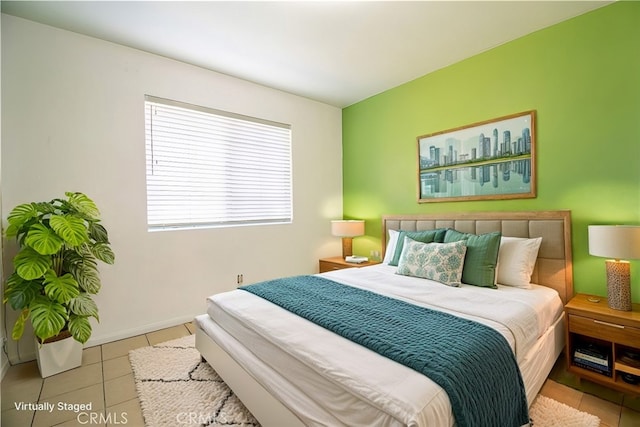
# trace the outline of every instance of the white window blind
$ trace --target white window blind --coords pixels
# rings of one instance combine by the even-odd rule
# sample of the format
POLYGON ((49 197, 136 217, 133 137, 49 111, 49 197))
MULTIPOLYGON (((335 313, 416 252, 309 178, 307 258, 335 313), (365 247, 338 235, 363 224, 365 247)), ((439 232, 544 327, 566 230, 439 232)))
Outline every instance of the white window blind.
POLYGON ((246 224, 287 223, 292 221, 291 126, 153 97, 145 96, 146 138, 147 215, 149 230, 179 227, 228 226, 246 224))

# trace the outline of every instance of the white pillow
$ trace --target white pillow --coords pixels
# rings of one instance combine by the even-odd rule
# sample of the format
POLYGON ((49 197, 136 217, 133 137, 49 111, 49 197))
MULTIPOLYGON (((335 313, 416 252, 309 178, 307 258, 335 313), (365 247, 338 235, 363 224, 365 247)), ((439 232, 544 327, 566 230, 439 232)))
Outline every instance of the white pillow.
POLYGON ((388 264, 392 260, 395 253, 399 232, 400 231, 394 230, 388 230, 389 237, 385 251, 383 262, 384 264, 388 264))
POLYGON ((502 236, 498 256, 497 279, 498 284, 527 289, 531 289, 531 277, 536 261, 542 238, 526 238, 506 237, 502 236))

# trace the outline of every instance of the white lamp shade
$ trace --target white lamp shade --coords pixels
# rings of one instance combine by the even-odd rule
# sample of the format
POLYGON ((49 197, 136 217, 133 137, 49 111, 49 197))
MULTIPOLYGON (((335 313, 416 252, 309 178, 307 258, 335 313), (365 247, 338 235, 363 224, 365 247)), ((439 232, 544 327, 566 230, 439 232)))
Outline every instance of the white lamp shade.
POLYGON ((589 254, 596 256, 617 259, 640 259, 640 226, 616 225, 593 225, 588 226, 589 244, 589 254))
POLYGON ((365 229, 365 220, 335 220, 331 222, 331 227, 332 235, 340 237, 355 237, 364 235, 365 229))

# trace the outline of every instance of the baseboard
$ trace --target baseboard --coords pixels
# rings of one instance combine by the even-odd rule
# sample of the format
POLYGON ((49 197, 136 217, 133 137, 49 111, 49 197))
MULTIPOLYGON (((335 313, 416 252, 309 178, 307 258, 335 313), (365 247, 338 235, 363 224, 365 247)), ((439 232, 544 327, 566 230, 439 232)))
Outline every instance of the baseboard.
POLYGON ((189 316, 183 316, 165 320, 158 322, 124 330, 113 333, 92 338, 85 344, 85 348, 105 344, 111 342, 133 337, 134 336, 140 335, 166 328, 175 326, 193 321, 196 316, 193 315, 189 316))

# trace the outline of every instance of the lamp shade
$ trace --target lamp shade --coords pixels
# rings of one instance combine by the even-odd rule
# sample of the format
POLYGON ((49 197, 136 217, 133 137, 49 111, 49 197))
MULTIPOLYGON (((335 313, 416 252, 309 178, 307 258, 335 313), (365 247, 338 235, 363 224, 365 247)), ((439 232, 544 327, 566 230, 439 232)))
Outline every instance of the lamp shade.
POLYGON ((364 235, 365 229, 365 224, 364 220, 335 220, 331 222, 331 227, 332 235, 340 237, 355 237, 364 235))
POLYGON ((640 259, 640 226, 620 225, 588 225, 589 245, 589 254, 596 256, 617 259, 640 259))

